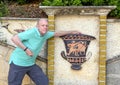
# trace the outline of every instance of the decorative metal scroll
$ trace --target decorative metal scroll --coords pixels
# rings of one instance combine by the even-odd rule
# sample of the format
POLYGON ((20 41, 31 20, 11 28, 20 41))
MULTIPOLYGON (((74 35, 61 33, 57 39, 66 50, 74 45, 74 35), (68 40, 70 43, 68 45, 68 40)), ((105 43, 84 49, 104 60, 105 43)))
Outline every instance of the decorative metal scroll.
POLYGON ((61 56, 73 65, 70 67, 75 70, 80 70, 81 68, 81 64, 85 62, 86 60, 86 53, 91 40, 93 40, 96 38, 94 37, 89 35, 79 34, 67 34, 69 35, 61 36, 61 37, 64 42, 66 50, 66 55, 64 51, 61 52, 61 56))

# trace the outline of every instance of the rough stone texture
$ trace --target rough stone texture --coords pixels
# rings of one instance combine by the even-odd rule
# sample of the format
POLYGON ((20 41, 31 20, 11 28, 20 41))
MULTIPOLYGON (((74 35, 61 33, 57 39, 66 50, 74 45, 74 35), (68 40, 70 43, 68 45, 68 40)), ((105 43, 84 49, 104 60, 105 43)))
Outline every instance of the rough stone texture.
MULTIPOLYGON (((30 28, 35 25, 36 21, 36 19, 34 20, 35 19, 29 20, 22 20, 16 19, 18 20, 14 19, 16 20, 13 19, 9 21, 8 19, 5 19, 5 22, 3 19, 3 22, 1 26, 0 27, 0 34, 1 34, 0 38, 0 85, 8 85, 7 82, 8 72, 9 68, 9 64, 8 64, 11 52, 12 52, 15 47, 16 46, 12 43, 11 38, 14 34, 18 34, 13 30, 16 29, 21 29, 28 30, 26 29, 30 28), (8 25, 8 30, 2 27, 3 26, 7 25, 6 24, 6 23, 10 25, 8 25), (7 39, 7 42, 6 43, 2 42, 1 41, 4 41, 4 37, 6 41, 7 39)), ((37 60, 36 59, 36 63, 42 68, 44 73, 46 74, 46 62, 43 62, 39 60, 41 59, 37 60)), ((26 75, 24 78, 23 83, 22 85, 34 85, 31 79, 26 75)), ((43 56, 43 58, 46 58, 46 55, 44 55, 44 47, 42 50, 42 54, 40 53, 41 56, 43 56)))
MULTIPOLYGON (((120 24, 120 20, 108 20, 107 23, 107 60, 112 59, 119 55, 119 43, 120 31, 119 27, 120 24)), ((71 71, 74 73, 74 76, 73 76, 76 81, 78 85, 83 85, 80 83, 86 83, 86 85, 94 85, 96 80, 93 79, 91 83, 91 80, 93 76, 89 74, 94 72, 92 71, 96 69, 92 67, 93 65, 97 66, 97 57, 92 57, 90 60, 83 65, 83 70, 86 70, 86 74, 87 73, 90 75, 84 74, 83 73, 83 72, 80 73, 75 71, 71 71), (79 74, 84 75, 87 75, 84 77, 80 76, 78 77, 79 74), (88 81, 87 83, 84 79, 87 79, 88 81), (87 70, 91 68, 93 69, 89 70, 87 70), (81 78, 79 81, 79 77, 81 77, 81 78)), ((9 48, 5 46, 2 46, 0 45, 0 78, 0 85, 7 85, 7 76, 9 67, 8 62, 10 53, 12 52, 13 48, 9 48)), ((120 80, 120 73, 119 68, 120 70, 120 64, 119 59, 117 59, 107 64, 107 85, 119 85, 120 83, 119 78, 120 80)), ((56 84, 57 83, 59 84, 57 85, 61 85, 62 82, 65 81, 66 77, 68 77, 71 75, 68 75, 68 70, 65 69, 70 69, 70 67, 71 65, 67 62, 60 56, 56 55, 58 56, 54 59, 57 59, 57 61, 55 61, 55 65, 57 63, 59 64, 54 68, 57 68, 57 66, 61 69, 60 70, 56 70, 55 74, 57 74, 58 71, 60 71, 61 76, 55 76, 57 77, 55 78, 59 77, 58 81, 56 78, 56 84), (60 66, 63 61, 65 65, 60 66), (65 68, 64 70, 62 69, 63 67, 65 68), (62 73, 66 73, 65 75, 62 73), (66 76, 65 77, 65 78, 62 77, 66 76)), ((82 28, 84 28, 86 30, 81 30, 79 29, 81 32, 89 34, 94 34, 90 32, 94 28, 96 29, 96 32, 94 33, 98 32, 96 28, 98 27, 98 25, 92 25, 89 23, 90 25, 88 27, 92 28, 92 29, 88 31, 85 24, 82 28)), ((8 20, 7 22, 11 23, 15 23, 13 24, 12 24, 14 27, 15 28, 21 28, 19 23, 21 23, 21 20, 10 21, 8 20)), ((23 82, 23 85, 32 85, 32 81, 30 80, 28 76, 26 76, 23 82)), ((45 73, 46 73, 46 63, 42 62, 41 63, 38 59, 37 61, 37 65, 38 63, 42 68, 45 73)), ((69 84, 74 85, 74 80, 70 80, 69 77, 64 84, 67 85, 69 84)), ((86 18, 89 19, 84 23, 93 22, 96 24, 96 21, 99 19, 96 17, 93 17, 92 15, 92 19, 94 18, 94 20, 92 22, 91 19, 86 18)), ((76 26, 75 27, 73 30, 70 24, 68 24, 66 25, 64 30, 68 31, 67 27, 70 27, 73 31, 78 27, 80 27, 81 28, 80 26, 76 26)), ((9 40, 12 35, 8 34, 8 31, 5 31, 5 28, 4 30, 5 34, 7 34, 9 40)), ((59 42, 58 43, 63 42, 58 38, 55 40, 59 42)), ((26 23, 25 25, 25 29, 27 25, 29 27, 31 21, 33 23, 31 20, 28 25, 26 23)), ((63 25, 59 24, 62 31, 62 29, 63 25)), ((23 21, 28 23, 27 21, 23 20, 22 22, 23 24, 23 21)), ((62 17, 60 22, 62 22, 63 18, 62 17)), ((60 51, 56 50, 56 53, 60 51)), ((82 19, 84 19, 85 15, 84 18, 82 15, 82 19)), ((95 48, 90 47, 92 48, 90 50, 95 48)), ((13 28, 9 28, 12 30, 13 28)), ((61 30, 57 30, 55 31, 59 31, 61 30)), ((62 45, 64 44, 60 44, 60 46, 62 45)), ((65 22, 63 23, 67 23, 68 22, 65 22)), ((34 22, 33 26, 35 24, 34 22)), ((56 24, 58 25, 57 22, 56 24)), ((0 31, 2 30, 1 28, 0 31)), ((11 42, 10 44, 12 45, 11 42)), ((71 17, 70 19, 72 19, 71 17)), ((81 22, 83 22, 82 20, 81 22)), ((70 23, 72 24, 74 23, 70 23)), ((97 82, 96 83, 96 84, 97 85, 97 82)), ((24 27, 24 24, 23 25, 24 27)), ((97 38, 98 40, 98 37, 97 38)))
POLYGON ((120 20, 110 19, 112 20, 108 20, 107 25, 107 59, 111 59, 116 56, 120 55, 120 40, 119 42, 120 34, 120 20))
POLYGON ((55 70, 54 79, 55 85, 98 85, 98 67, 99 49, 99 17, 95 16, 83 16, 75 15, 77 16, 71 15, 61 15, 63 16, 58 16, 57 15, 55 24, 56 28, 55 30, 58 31, 62 31, 77 30, 83 34, 85 34, 93 36, 96 38, 95 40, 91 41, 89 47, 88 45, 87 56, 85 57, 90 57, 90 59, 84 63, 82 65, 82 69, 77 71, 72 69, 71 68, 71 64, 61 57, 63 56, 59 55, 61 54, 61 51, 65 51, 65 55, 66 54, 66 50, 64 44, 64 43, 61 38, 55 38, 55 55, 54 62, 55 60, 54 68, 55 66, 54 72, 55 70), (91 55, 88 54, 90 53, 91 55), (69 24, 68 22, 69 20, 69 24))
POLYGON ((38 1, 35 5, 34 3, 32 4, 19 5, 16 3, 9 5, 8 4, 8 9, 9 13, 8 14, 6 17, 14 17, 27 18, 36 18, 47 17, 47 16, 39 7, 39 3, 38 1), (31 11, 31 9, 32 9, 32 10, 31 11))
POLYGON ((119 29, 120 25, 120 20, 116 19, 118 20, 114 19, 109 19, 107 22, 107 85, 120 85, 120 70, 119 72, 120 68, 120 51, 119 53, 120 47, 120 40, 119 42, 120 34, 120 27, 119 29))
MULTIPOLYGON (((101 66, 105 67, 105 57, 103 62, 102 60, 98 61, 97 60, 100 58, 97 58, 102 56, 106 57, 106 49, 103 49, 107 47, 105 45, 104 47, 101 43, 99 47, 99 45, 98 43, 103 40, 107 41, 106 40, 106 32, 104 32, 102 36, 101 33, 101 29, 102 31, 101 26, 105 26, 105 31, 106 31, 106 19, 104 19, 105 21, 101 21, 101 18, 98 16, 107 16, 107 15, 111 10, 115 8, 115 6, 40 6, 48 15, 48 17, 52 15, 53 16, 55 16, 55 23, 53 23, 53 25, 55 24, 55 32, 57 28, 57 31, 64 30, 71 30, 76 29, 80 31, 84 34, 84 33, 93 35, 97 37, 100 37, 100 39, 98 38, 95 39, 98 40, 93 42, 97 42, 92 45, 91 46, 95 49, 90 49, 92 56, 94 56, 95 60, 94 59, 90 59, 94 61, 94 62, 95 63, 90 65, 90 63, 89 61, 87 64, 85 64, 83 64, 87 66, 88 63, 88 65, 89 69, 86 69, 87 67, 83 66, 84 68, 80 71, 78 71, 77 76, 70 68, 70 64, 67 63, 60 59, 60 51, 65 50, 60 41, 55 40, 55 58, 52 60, 58 61, 52 66, 55 66, 55 69, 53 69, 55 73, 54 80, 55 78, 55 85, 59 84, 59 83, 63 85, 65 84, 65 85, 69 83, 66 83, 73 80, 75 81, 70 84, 78 84, 82 85, 85 84, 95 85, 99 84, 101 85, 106 84, 105 73, 105 69, 103 69, 99 68, 101 66), (90 23, 89 21, 94 20, 94 18, 92 18, 89 20, 87 20, 89 16, 97 16, 99 21, 90 23), (90 73, 90 74, 95 73, 94 76, 89 76, 89 73, 87 73, 92 67, 97 69, 92 70, 90 73), (89 79, 82 78, 86 76, 92 80, 91 81, 90 83, 86 83, 89 82, 89 79), (60 83, 61 78, 64 78, 62 79, 65 80, 60 83), (95 30, 94 27, 91 26, 97 26, 95 30), (98 53, 98 55, 92 54, 94 53, 98 53), (97 75, 96 77, 96 73, 97 73, 99 73, 99 76, 97 75), (77 81, 77 77, 79 81, 78 83, 77 81), (97 79, 98 81, 98 83, 96 83, 96 81, 97 79), (84 15, 86 18, 83 19, 84 15), (98 50, 99 49, 100 49, 99 53, 98 50), (97 29, 98 27, 99 31, 97 29), (98 72, 98 68, 99 70, 99 72, 98 72), (91 79, 92 77, 94 79, 91 79), (96 48, 93 47, 95 46, 96 48), (101 75, 104 74, 103 76, 101 75), (86 82, 83 81, 85 80, 86 82), (93 81, 94 83, 91 82, 93 81), (81 21, 82 19, 82 23, 81 21), (99 33, 100 35, 98 35, 99 33), (59 47, 60 45, 60 49, 59 47), (98 64, 99 62, 99 66, 98 64), (94 80, 95 78, 96 80, 94 80), (95 31, 97 32, 94 32, 95 31), (98 46, 98 49, 97 48, 98 46), (60 50, 57 50, 58 49, 60 50), (95 51, 97 52, 94 52, 95 51), (96 63, 95 61, 96 60, 96 63), (96 64, 98 65, 95 65, 96 64), (84 69, 86 70, 83 70, 84 69), (84 75, 85 74, 87 75, 84 75)), ((53 75, 50 76, 53 78, 53 75)))
POLYGON ((113 62, 112 62, 108 64, 107 65, 107 85, 119 85, 120 83, 120 70, 119 72, 120 68, 120 61, 118 60, 113 62))

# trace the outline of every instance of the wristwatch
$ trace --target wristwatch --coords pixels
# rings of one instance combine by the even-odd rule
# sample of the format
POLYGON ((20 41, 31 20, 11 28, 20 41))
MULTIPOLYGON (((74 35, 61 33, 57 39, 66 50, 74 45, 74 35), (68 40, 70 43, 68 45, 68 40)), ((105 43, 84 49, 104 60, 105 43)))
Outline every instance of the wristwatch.
POLYGON ((25 51, 29 48, 27 47, 23 50, 25 51))

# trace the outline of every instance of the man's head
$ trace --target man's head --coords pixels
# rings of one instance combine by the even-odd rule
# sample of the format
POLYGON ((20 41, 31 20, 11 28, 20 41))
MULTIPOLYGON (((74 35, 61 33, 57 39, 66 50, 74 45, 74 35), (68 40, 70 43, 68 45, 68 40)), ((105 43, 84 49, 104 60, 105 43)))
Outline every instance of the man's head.
POLYGON ((48 30, 48 20, 46 18, 42 18, 40 19, 39 19, 37 23, 37 27, 41 35, 44 35, 48 30))

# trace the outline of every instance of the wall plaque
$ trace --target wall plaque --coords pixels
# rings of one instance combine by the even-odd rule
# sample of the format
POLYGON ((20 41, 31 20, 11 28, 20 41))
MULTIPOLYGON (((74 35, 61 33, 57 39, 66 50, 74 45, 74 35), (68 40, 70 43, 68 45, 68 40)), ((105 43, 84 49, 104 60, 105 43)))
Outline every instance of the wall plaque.
POLYGON ((93 40, 96 38, 94 37, 89 35, 81 34, 68 34, 64 36, 61 36, 61 37, 64 42, 66 50, 66 55, 64 51, 61 52, 61 56, 73 65, 70 67, 75 70, 80 70, 81 68, 81 64, 85 62, 86 60, 86 53, 89 45, 92 39, 93 40))

